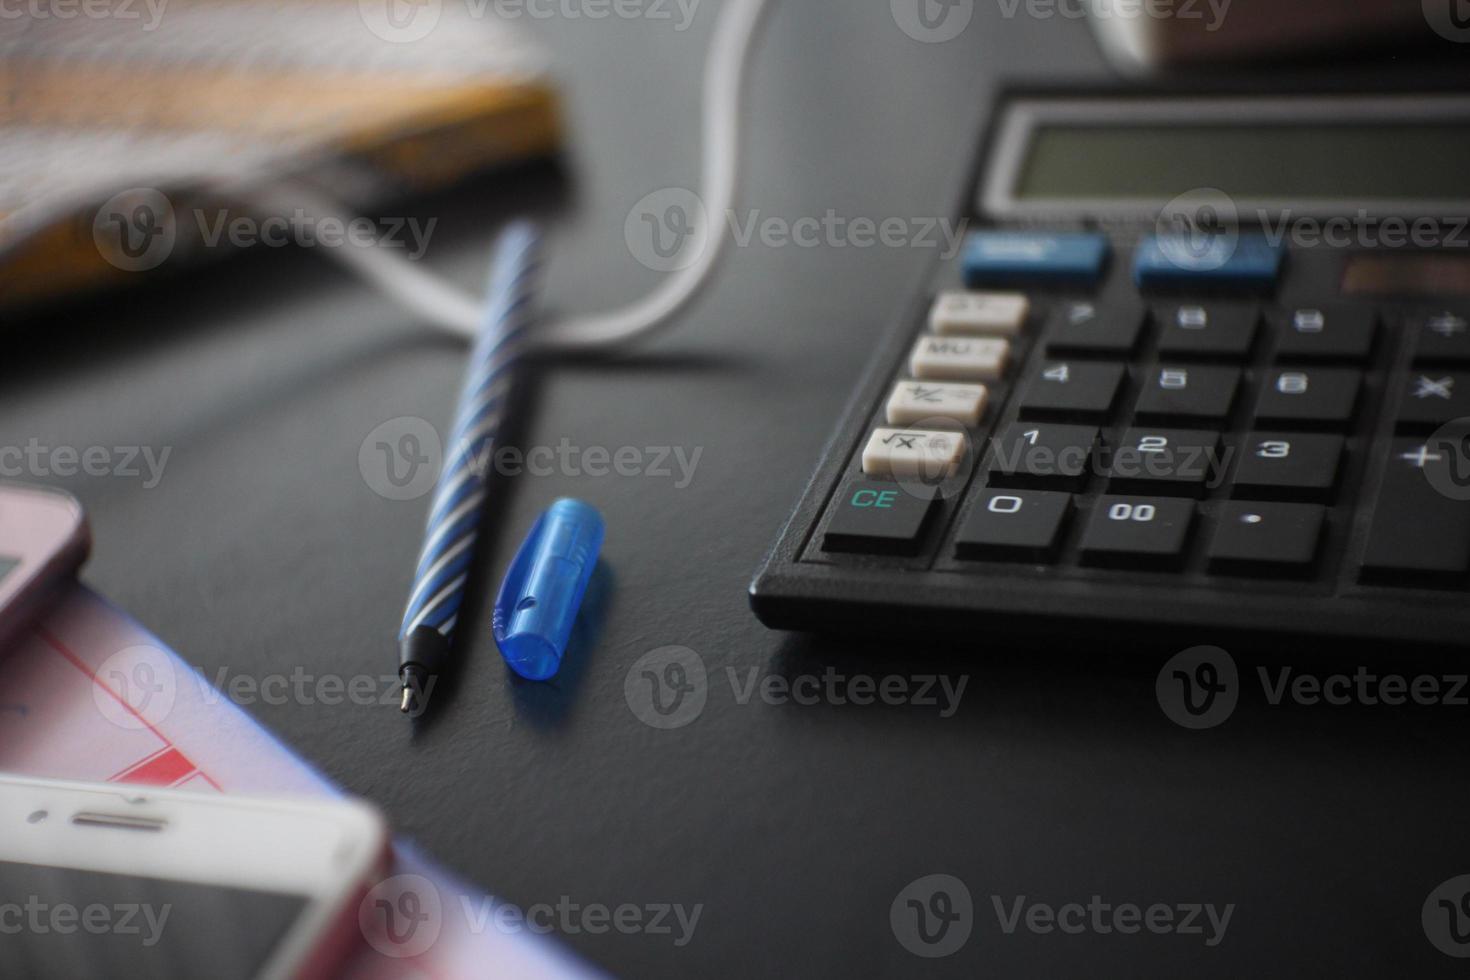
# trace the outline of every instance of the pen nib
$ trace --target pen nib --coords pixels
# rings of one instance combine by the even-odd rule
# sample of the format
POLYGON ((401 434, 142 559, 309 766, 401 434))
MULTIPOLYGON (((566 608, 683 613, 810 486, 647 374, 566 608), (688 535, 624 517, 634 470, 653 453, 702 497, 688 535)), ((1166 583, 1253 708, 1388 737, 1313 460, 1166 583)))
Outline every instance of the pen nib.
POLYGON ((428 696, 434 685, 435 678, 422 666, 414 661, 401 668, 401 688, 400 711, 412 718, 416 719, 422 715, 427 706, 428 696))

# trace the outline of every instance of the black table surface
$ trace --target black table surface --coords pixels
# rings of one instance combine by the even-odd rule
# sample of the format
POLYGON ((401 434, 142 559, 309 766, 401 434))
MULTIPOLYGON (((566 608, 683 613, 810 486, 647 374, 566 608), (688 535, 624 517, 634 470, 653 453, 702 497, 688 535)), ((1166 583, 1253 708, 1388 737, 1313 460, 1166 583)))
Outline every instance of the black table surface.
MULTIPOLYGON (((497 487, 460 673, 417 729, 387 705, 248 702, 245 709, 348 790, 378 803, 401 832, 469 881, 515 903, 701 906, 690 942, 665 934, 576 931, 562 941, 592 964, 628 976, 1041 976, 1446 975, 1460 967, 1427 941, 1420 912, 1435 885, 1468 871, 1465 707, 1273 706, 1257 686, 1225 726, 1197 733, 1172 724, 1155 702, 1154 677, 1174 647, 1123 628, 1058 647, 977 633, 952 642, 803 637, 766 631, 748 611, 746 586, 815 463, 876 342, 907 302, 933 255, 929 248, 775 247, 758 241, 732 250, 722 276, 673 331, 618 362, 553 364, 530 383, 520 446, 679 448, 698 463, 686 486, 675 476, 531 475, 497 487), (541 508, 567 494, 595 503, 609 525, 598 599, 560 677, 538 685, 509 677, 489 637, 489 597, 515 546, 541 508), (1234 904, 1223 942, 1201 935, 1003 930, 1017 896, 1031 903, 1234 904), (974 933, 954 956, 921 960, 897 940, 889 910, 908 883, 935 873, 961 878, 974 900, 974 933), (706 705, 689 725, 661 731, 631 711, 624 685, 640 656, 667 645, 692 649, 707 668, 706 705), (944 676, 967 687, 949 716, 934 706, 785 701, 748 686, 823 677, 944 676)), ((427 502, 385 500, 359 474, 359 446, 380 422, 417 416, 445 429, 465 354, 312 251, 260 249, 178 279, 74 304, 10 325, 0 429, 2 445, 168 447, 163 479, 31 476, 75 492, 89 508, 96 544, 84 577, 211 676, 380 676, 394 671, 394 638, 427 502)), ((1112 78, 1082 21, 976 2, 971 26, 950 43, 920 44, 898 29, 888 3, 775 3, 751 83, 741 217, 956 218, 992 94, 1006 81, 1112 78)), ((591 312, 634 298, 658 281, 624 245, 624 217, 648 192, 698 183, 698 76, 717 5, 703 4, 686 32, 655 20, 530 20, 564 82, 570 143, 562 164, 524 166, 412 204, 406 214, 439 219, 425 263, 471 289, 482 283, 487 244, 509 215, 537 214, 551 227, 548 307, 591 312)), ((1459 663, 1400 651, 1269 650, 1231 647, 1245 677, 1285 656, 1296 671, 1454 672, 1459 663)))

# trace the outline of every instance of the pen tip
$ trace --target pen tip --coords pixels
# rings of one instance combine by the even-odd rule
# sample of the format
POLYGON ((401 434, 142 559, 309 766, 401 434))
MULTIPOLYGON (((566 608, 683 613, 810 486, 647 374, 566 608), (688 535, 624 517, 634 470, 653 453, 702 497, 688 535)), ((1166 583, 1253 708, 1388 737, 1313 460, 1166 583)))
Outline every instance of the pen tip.
POLYGON ((412 687, 405 685, 402 690, 400 705, 400 711, 404 713, 408 713, 412 707, 413 697, 412 687))

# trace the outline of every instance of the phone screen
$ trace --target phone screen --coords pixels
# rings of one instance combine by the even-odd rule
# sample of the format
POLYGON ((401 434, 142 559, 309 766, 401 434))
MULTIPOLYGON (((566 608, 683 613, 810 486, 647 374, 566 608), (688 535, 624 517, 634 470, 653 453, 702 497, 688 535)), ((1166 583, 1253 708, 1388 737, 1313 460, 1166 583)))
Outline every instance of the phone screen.
POLYGON ((0 861, 0 977, 39 980, 73 980, 78 977, 243 980, 256 976, 308 902, 305 896, 214 885, 0 861))

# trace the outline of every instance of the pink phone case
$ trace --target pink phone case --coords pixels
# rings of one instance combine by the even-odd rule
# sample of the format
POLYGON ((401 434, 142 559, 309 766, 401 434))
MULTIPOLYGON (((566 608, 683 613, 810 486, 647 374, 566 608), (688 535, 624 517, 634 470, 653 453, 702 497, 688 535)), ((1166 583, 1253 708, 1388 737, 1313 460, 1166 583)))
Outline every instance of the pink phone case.
POLYGON ((82 507, 74 497, 61 491, 9 484, 0 484, 0 560, 16 562, 0 580, 0 655, 5 652, 16 633, 40 612, 54 594, 57 586, 71 579, 86 557, 90 547, 90 535, 82 507))

